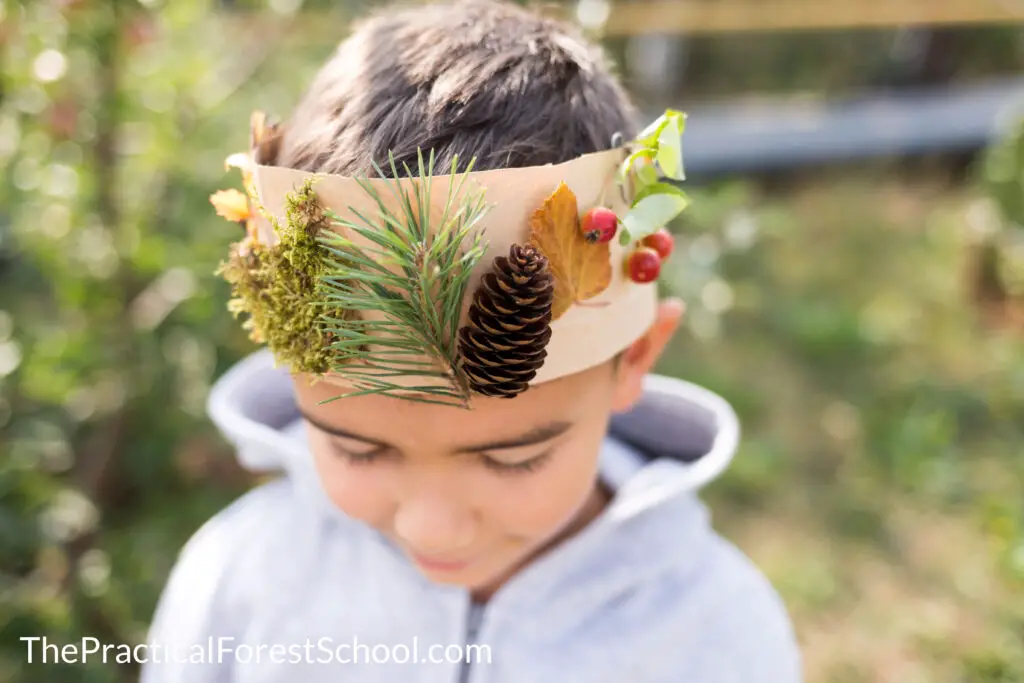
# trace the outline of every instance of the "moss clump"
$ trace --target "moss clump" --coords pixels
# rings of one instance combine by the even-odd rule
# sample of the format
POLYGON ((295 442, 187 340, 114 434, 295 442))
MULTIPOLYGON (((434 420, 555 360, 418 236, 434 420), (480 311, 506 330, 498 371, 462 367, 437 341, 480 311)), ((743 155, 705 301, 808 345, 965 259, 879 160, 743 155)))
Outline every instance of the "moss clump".
POLYGON ((249 237, 233 245, 228 259, 216 270, 232 287, 233 297, 227 306, 237 319, 243 313, 248 316, 242 325, 253 342, 267 344, 279 363, 286 363, 293 372, 305 372, 321 375, 332 370, 333 353, 330 347, 334 336, 323 328, 324 318, 349 319, 346 311, 324 306, 325 299, 320 280, 326 269, 324 249, 317 240, 318 234, 329 225, 312 189, 313 180, 309 180, 299 191, 287 196, 286 223, 283 227, 273 220, 280 241, 271 247, 249 237))

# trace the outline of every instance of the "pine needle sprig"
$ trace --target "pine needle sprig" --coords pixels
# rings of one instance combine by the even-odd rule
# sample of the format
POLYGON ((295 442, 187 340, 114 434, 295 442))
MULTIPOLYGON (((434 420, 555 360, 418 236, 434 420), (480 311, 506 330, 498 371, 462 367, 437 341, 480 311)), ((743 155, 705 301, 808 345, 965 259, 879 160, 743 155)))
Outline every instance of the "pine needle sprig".
POLYGON ((344 231, 329 231, 320 238, 328 259, 321 283, 329 307, 349 311, 377 311, 383 319, 377 320, 324 318, 323 323, 332 336, 333 373, 352 383, 358 390, 348 396, 375 394, 397 394, 415 401, 465 406, 469 396, 469 381, 459 362, 458 330, 463 302, 472 271, 485 252, 481 222, 488 209, 481 191, 463 193, 464 184, 472 169, 472 161, 460 174, 457 159, 453 160, 447 198, 437 226, 432 225, 432 186, 434 153, 426 164, 420 151, 416 175, 404 164, 405 177, 414 179, 409 190, 400 180, 393 155, 389 154, 390 178, 374 163, 378 177, 391 181, 386 185, 400 209, 393 211, 373 185, 362 178, 357 181, 376 206, 376 216, 370 216, 349 207, 352 220, 327 211, 327 219, 344 231), (412 387, 392 380, 412 375, 444 381, 412 387), (358 245, 345 231, 362 239, 358 245))

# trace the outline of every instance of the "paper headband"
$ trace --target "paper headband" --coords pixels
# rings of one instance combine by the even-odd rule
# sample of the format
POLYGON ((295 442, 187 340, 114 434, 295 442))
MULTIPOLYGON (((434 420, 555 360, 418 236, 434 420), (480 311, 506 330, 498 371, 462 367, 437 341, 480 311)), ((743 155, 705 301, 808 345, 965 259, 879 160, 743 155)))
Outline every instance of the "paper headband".
POLYGON ((249 316, 244 324, 254 342, 268 344, 278 362, 347 388, 346 395, 381 394, 468 407, 473 396, 514 397, 534 385, 588 369, 609 360, 643 334, 654 321, 657 302, 656 281, 662 261, 671 253, 672 237, 662 228, 688 205, 686 194, 664 179, 683 180, 680 144, 685 115, 669 110, 635 139, 603 152, 585 155, 561 164, 479 171, 458 161, 450 174, 434 174, 432 153, 422 152, 415 168, 376 168, 376 178, 309 173, 272 165, 279 133, 258 113, 253 116, 250 154, 229 156, 228 165, 241 168, 247 193, 225 190, 210 197, 220 215, 246 225, 246 234, 218 270, 233 286, 232 312, 249 316))

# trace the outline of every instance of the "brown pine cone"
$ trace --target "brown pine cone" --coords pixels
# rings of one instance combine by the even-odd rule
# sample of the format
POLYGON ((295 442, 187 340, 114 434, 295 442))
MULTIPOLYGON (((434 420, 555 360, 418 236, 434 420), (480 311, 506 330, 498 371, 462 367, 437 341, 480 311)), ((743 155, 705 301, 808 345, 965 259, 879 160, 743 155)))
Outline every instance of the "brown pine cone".
POLYGON ((546 258, 532 245, 512 245, 508 256, 495 257, 491 271, 484 276, 469 312, 469 321, 460 331, 461 367, 469 378, 471 390, 484 395, 511 398, 525 390, 543 364, 550 335, 551 310, 555 283, 546 258))

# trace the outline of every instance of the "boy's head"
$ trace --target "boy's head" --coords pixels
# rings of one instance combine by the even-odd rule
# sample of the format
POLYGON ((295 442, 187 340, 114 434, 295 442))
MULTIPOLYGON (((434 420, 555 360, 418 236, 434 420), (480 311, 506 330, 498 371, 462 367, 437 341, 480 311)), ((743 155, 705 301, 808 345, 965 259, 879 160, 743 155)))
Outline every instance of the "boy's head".
POLYGON ((401 170, 403 161, 415 169, 417 148, 436 150, 439 173, 447 173, 453 154, 464 160, 475 157, 475 170, 521 167, 563 162, 584 154, 611 148, 615 136, 633 137, 636 115, 627 96, 606 65, 601 51, 577 37, 568 27, 530 13, 520 7, 481 0, 465 0, 459 2, 386 10, 358 25, 316 77, 288 124, 276 164, 303 170, 348 175, 372 172, 371 160, 386 169, 390 150, 401 170))
MULTIPOLYGON (((338 387, 296 376, 296 393, 309 422, 314 457, 327 494, 344 512, 377 528, 408 552, 426 574, 438 580, 482 590, 493 586, 600 507, 596 503, 597 456, 611 413, 628 409, 639 396, 644 375, 652 368, 679 322, 681 306, 666 301, 649 331, 613 361, 532 387, 513 399, 478 398, 470 411, 414 403, 388 396, 362 396, 318 404, 338 394, 338 387)), ((350 175, 370 173, 373 161, 386 169, 389 152, 414 168, 418 148, 433 149, 443 174, 453 158, 476 158, 475 171, 554 164, 613 147, 616 136, 634 136, 634 112, 626 95, 597 50, 564 26, 514 6, 471 0, 382 13, 361 25, 320 72, 285 128, 275 164, 307 171, 350 175)))

